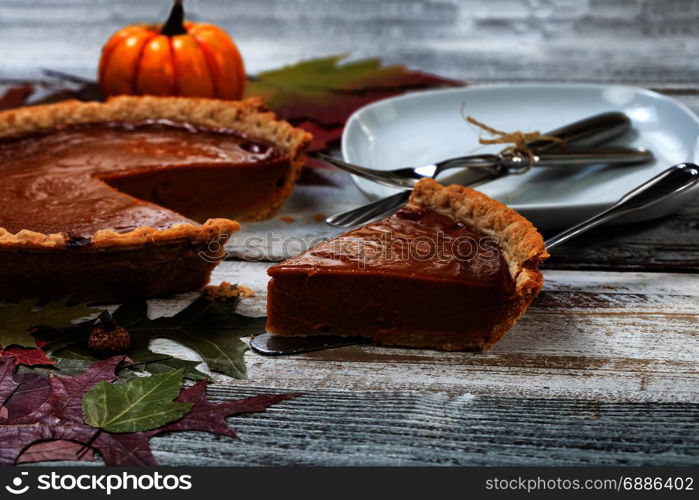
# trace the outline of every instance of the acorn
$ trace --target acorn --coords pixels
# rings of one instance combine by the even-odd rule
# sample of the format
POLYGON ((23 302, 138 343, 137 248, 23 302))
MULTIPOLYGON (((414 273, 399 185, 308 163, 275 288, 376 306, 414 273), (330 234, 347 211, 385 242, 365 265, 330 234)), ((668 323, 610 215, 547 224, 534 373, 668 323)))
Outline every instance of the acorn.
POLYGON ((131 347, 131 338, 129 332, 125 329, 116 324, 109 312, 105 310, 100 315, 98 319, 98 324, 91 331, 88 340, 88 347, 90 351, 96 354, 106 355, 125 354, 131 347))

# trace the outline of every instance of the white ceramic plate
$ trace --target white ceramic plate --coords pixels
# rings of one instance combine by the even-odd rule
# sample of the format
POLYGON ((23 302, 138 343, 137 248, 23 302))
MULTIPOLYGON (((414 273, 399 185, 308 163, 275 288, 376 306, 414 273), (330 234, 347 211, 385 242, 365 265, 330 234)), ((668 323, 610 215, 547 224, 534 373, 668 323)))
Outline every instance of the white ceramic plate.
MULTIPOLYGON (((556 228, 570 225, 612 204, 629 190, 674 164, 697 161, 699 153, 699 119, 688 108, 672 99, 648 90, 626 86, 574 84, 481 86, 415 93, 374 103, 359 110, 347 121, 342 140, 342 151, 346 161, 378 169, 389 169, 427 164, 452 157, 475 153, 495 152, 503 147, 478 145, 478 132, 463 119, 461 109, 464 104, 466 113, 495 128, 507 131, 547 131, 592 115, 608 111, 625 112, 633 122, 633 132, 616 141, 617 145, 642 146, 652 150, 656 158, 654 162, 639 166, 625 167, 592 166, 581 169, 563 167, 533 169, 527 174, 503 178, 480 187, 481 191, 519 211, 541 228, 556 228)), ((626 218, 625 222, 651 219, 666 215, 678 209, 699 192, 694 190, 626 218)), ((397 191, 355 176, 356 185, 371 199, 387 196, 397 191)), ((440 176, 441 182, 458 181, 458 174, 440 176)))

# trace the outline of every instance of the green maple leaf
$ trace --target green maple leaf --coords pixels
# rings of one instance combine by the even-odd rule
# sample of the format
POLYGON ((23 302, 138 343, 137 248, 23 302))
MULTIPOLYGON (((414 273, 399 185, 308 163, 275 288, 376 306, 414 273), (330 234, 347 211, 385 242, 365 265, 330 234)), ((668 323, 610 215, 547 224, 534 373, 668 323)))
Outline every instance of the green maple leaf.
MULTIPOLYGON (((118 375, 123 378, 133 376, 127 372, 131 370, 144 371, 154 374, 160 374, 184 368, 184 377, 191 380, 210 380, 209 376, 197 369, 199 362, 184 360, 165 354, 153 352, 149 347, 149 343, 154 337, 137 330, 139 324, 147 320, 147 303, 142 301, 122 305, 113 315, 114 320, 121 326, 127 329, 131 335, 132 345, 128 355, 132 362, 121 369, 118 375)), ((58 339, 43 347, 46 351, 55 353, 55 357, 59 358, 59 370, 69 360, 74 362, 79 360, 94 362, 100 360, 86 347, 92 323, 90 322, 63 332, 58 339)))
MULTIPOLYGON (((200 298, 174 316, 149 319, 147 313, 147 303, 143 301, 128 303, 119 307, 113 314, 114 321, 131 333, 132 347, 128 353, 132 363, 122 370, 132 369, 158 374, 184 368, 185 377, 192 380, 210 379, 207 375, 196 369, 197 362, 184 360, 149 350, 150 341, 157 338, 167 338, 181 343, 193 349, 201 355, 209 369, 240 379, 246 378, 246 368, 243 357, 248 346, 240 338, 265 331, 265 319, 248 317, 237 314, 233 303, 220 303, 200 298)), ((92 321, 67 330, 43 348, 59 361, 57 369, 80 362, 94 361, 98 359, 87 349, 87 340, 92 321)), ((122 371, 119 376, 127 375, 122 371)))
POLYGON ((346 55, 337 55, 303 61, 273 70, 262 72, 251 80, 252 88, 248 88, 248 93, 255 93, 261 88, 281 87, 308 90, 325 91, 342 89, 346 90, 358 87, 357 82, 373 81, 377 83, 385 82, 387 78, 391 78, 404 71, 404 66, 383 66, 379 58, 373 58, 349 62, 341 64, 346 55))
MULTIPOLYGON (((180 369, 184 371, 184 378, 195 381, 212 380, 209 376, 197 369, 199 362, 179 359, 168 355, 155 353, 149 350, 132 350, 127 354, 133 359, 132 363, 123 365, 119 368, 118 376, 123 379, 129 379, 139 376, 137 372, 147 372, 153 374, 160 374, 172 372, 180 369)), ((52 368, 32 367, 30 370, 48 375, 57 371, 64 375, 74 376, 83 372, 94 363, 101 360, 89 351, 85 345, 67 347, 50 356, 58 362, 52 368)), ((88 341, 86 336, 84 342, 88 341)), ((21 368, 26 371, 25 367, 21 368)))
POLYGON ((136 369, 141 369, 154 375, 166 373, 176 370, 183 370, 185 378, 197 381, 204 380, 208 381, 212 379, 206 374, 197 369, 199 362, 195 361, 184 360, 172 357, 161 357, 161 359, 153 362, 147 362, 142 365, 134 365, 136 369))
POLYGON ((305 61, 279 69, 263 72, 248 81, 245 96, 250 97, 256 96, 264 98, 268 106, 285 119, 298 122, 306 119, 325 126, 341 125, 353 111, 366 104, 375 100, 409 90, 447 85, 453 86, 461 83, 416 71, 412 71, 401 65, 384 66, 379 59, 367 59, 342 63, 344 55, 339 55, 305 61))
MULTIPOLYGON (((199 362, 180 359, 172 356, 151 351, 148 346, 150 337, 144 335, 132 336, 132 347, 127 354, 133 362, 121 366, 118 373, 120 378, 131 378, 138 376, 136 372, 148 372, 152 374, 161 374, 180 369, 184 369, 184 377, 190 380, 212 380, 209 376, 197 369, 199 362)), ((87 347, 87 343, 92 322, 61 332, 59 338, 45 345, 41 348, 49 354, 51 358, 57 361, 57 365, 49 369, 41 370, 37 366, 33 371, 42 371, 47 374, 57 371, 65 375, 75 375, 81 373, 92 364, 101 359, 93 354, 87 347)))
POLYGON ((248 347, 240 338, 265 331, 265 319, 242 316, 234 312, 234 306, 229 303, 221 303, 200 298, 174 316, 148 319, 145 303, 125 304, 114 313, 114 320, 130 332, 135 345, 141 342, 147 342, 154 338, 167 338, 181 343, 191 348, 201 355, 209 369, 220 372, 235 378, 246 378, 246 368, 243 356, 248 347))
POLYGON ((89 307, 83 304, 68 305, 68 299, 54 301, 38 307, 38 299, 28 299, 15 304, 0 304, 0 346, 7 347, 11 345, 16 345, 24 347, 32 347, 36 345, 34 337, 30 334, 30 330, 35 327, 62 328, 71 326, 74 320, 98 313, 100 309, 89 307))
POLYGON ((103 381, 86 393, 82 400, 83 418, 88 425, 113 433, 136 432, 152 430, 179 419, 190 411, 194 404, 173 401, 179 396, 182 387, 183 369, 167 373, 134 379, 122 384, 114 384, 103 381))

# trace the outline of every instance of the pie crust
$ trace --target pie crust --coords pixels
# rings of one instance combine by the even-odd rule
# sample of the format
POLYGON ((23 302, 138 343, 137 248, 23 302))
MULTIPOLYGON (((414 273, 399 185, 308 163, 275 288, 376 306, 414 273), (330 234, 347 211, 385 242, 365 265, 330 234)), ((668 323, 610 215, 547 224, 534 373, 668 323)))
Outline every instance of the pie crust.
POLYGON ((417 184, 411 195, 408 205, 428 209, 478 229, 487 235, 497 239, 515 286, 515 294, 509 299, 509 303, 502 309, 503 313, 497 320, 491 335, 486 339, 483 348, 489 348, 501 339, 524 313, 543 286, 543 276, 538 267, 549 256, 542 236, 530 221, 505 205, 473 189, 458 185, 443 186, 432 179, 422 179, 417 184))

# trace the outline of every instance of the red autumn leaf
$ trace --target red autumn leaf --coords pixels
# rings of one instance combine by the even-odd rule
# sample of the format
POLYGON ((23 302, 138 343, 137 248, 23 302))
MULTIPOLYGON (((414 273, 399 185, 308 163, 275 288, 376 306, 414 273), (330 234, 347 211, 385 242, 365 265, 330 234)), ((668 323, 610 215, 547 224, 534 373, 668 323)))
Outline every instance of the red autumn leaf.
POLYGON ((10 411, 11 405, 8 400, 19 398, 12 404, 23 409, 29 405, 25 402, 21 402, 22 398, 35 398, 30 391, 17 395, 16 390, 20 385, 13 375, 14 360, 5 361, 0 369, 0 400, 9 405, 7 417, 0 420, 0 465, 10 465, 16 463, 17 459, 26 448, 37 442, 55 440, 68 440, 87 444, 98 431, 85 425, 82 420, 81 401, 84 394, 101 380, 111 381, 115 380, 114 370, 124 358, 117 357, 106 361, 95 363, 84 373, 76 377, 51 376, 48 380, 50 390, 45 400, 33 411, 27 414, 14 416, 10 411), (13 382, 6 382, 9 377, 13 382))
POLYGON ((332 168, 326 163, 319 159, 312 157, 307 157, 305 162, 304 167, 312 167, 310 168, 305 168, 301 170, 304 171, 311 170, 316 168, 321 169, 325 169, 332 168))
POLYGON ((44 351, 39 348, 31 348, 11 347, 4 350, 0 346, 0 359, 13 357, 17 362, 17 364, 29 366, 42 365, 53 365, 56 363, 49 359, 44 351))
MULTIPOLYGON (((326 127, 307 120, 295 125, 309 132, 313 135, 313 140, 308 149, 308 153, 323 151, 333 147, 338 146, 341 138, 343 126, 336 126, 326 127)), ((307 155, 305 162, 305 167, 322 168, 332 168, 327 164, 311 155, 307 155)), ((304 169, 305 172, 310 169, 304 169)))
POLYGON ((53 441, 44 441, 31 445, 23 451, 16 461, 17 464, 42 462, 51 461, 77 461, 92 461, 94 458, 94 451, 90 448, 86 448, 84 444, 66 440, 57 440, 53 441))
POLYGON ((37 373, 23 373, 14 375, 14 380, 17 384, 10 398, 5 402, 4 407, 13 418, 23 417, 31 413, 41 406, 49 397, 51 390, 48 379, 37 373))
POLYGON ((26 84, 24 85, 14 86, 6 90, 0 98, 0 110, 15 108, 24 105, 29 97, 33 92, 34 88, 30 85, 26 84))
MULTIPOLYGON (((82 424, 82 398, 93 386, 102 381, 112 382, 118 378, 114 372, 118 365, 127 358, 119 356, 104 361, 100 361, 95 363, 83 373, 75 377, 51 375, 45 382, 39 382, 39 378, 25 376, 24 374, 9 374, 12 380, 10 393, 6 393, 1 381, 0 384, 0 399, 9 412, 7 421, 0 421, 1 425, 6 425, 10 422, 15 425, 21 425, 27 423, 40 423, 45 420, 59 419, 65 424, 82 424), (44 384, 48 384, 49 390, 45 392, 39 390, 44 384), (13 414, 10 410, 14 408, 19 409, 19 414, 13 414), (29 412, 23 410, 34 405, 34 410, 29 412), (37 399, 39 391, 43 393, 45 397, 37 399)), ((3 365, 12 364, 11 360, 3 365)))
POLYGON ((184 389, 176 401, 194 403, 193 409, 180 420, 169 424, 156 431, 150 431, 158 433, 173 431, 203 431, 235 437, 235 433, 228 425, 225 420, 227 416, 251 413, 264 412, 269 406, 280 402, 298 397, 300 393, 294 393, 271 395, 263 395, 218 403, 213 403, 207 399, 206 390, 207 384, 204 380, 194 385, 184 389))
POLYGON ((327 127, 323 126, 311 121, 306 120, 295 125, 304 129, 313 135, 313 140, 308 150, 309 152, 322 151, 326 150, 329 147, 337 145, 340 139, 342 131, 342 127, 335 126, 327 127))
POLYGON ((83 420, 82 397, 98 383, 104 381, 111 382, 116 379, 114 372, 125 357, 116 357, 92 365, 86 372, 76 377, 52 376, 43 383, 32 376, 13 374, 16 364, 13 358, 0 364, 0 446, 0 466, 29 461, 84 459, 91 449, 98 450, 107 465, 158 465, 149 446, 150 438, 161 433, 177 431, 205 431, 235 437, 235 433, 226 423, 225 418, 232 415, 263 411, 271 405, 298 396, 298 394, 266 395, 219 403, 210 402, 206 396, 206 384, 202 382, 183 390, 177 400, 181 402, 190 402, 194 405, 191 411, 179 420, 150 431, 127 433, 111 433, 88 426, 83 420), (78 443, 79 447, 65 442, 78 443))
MULTIPOLYGON (((14 377, 14 372, 16 365, 16 361, 12 358, 2 361, 0 359, 0 407, 4 408, 4 405, 9 397, 14 393, 19 384, 14 377)), ((3 418, 0 413, 0 419, 3 418)))
POLYGON ((50 343, 43 340, 36 340, 36 348, 11 347, 7 349, 3 349, 0 345, 0 361, 9 358, 13 358, 18 365, 34 366, 39 365, 55 365, 55 362, 49 359, 41 348, 50 343))

